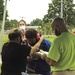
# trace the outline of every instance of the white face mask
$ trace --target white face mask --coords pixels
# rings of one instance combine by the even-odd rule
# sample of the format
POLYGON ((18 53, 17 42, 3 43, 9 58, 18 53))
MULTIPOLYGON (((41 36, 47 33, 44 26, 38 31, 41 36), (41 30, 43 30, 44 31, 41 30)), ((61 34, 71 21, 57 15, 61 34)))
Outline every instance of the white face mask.
POLYGON ((20 26, 20 28, 19 26, 20 30, 25 30, 26 26, 20 26))

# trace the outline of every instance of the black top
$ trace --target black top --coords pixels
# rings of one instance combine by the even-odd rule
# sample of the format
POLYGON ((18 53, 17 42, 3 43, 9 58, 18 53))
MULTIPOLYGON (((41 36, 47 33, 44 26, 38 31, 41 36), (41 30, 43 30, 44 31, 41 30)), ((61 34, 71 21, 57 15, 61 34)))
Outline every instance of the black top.
POLYGON ((10 73, 8 72, 13 73, 20 73, 25 71, 26 69, 26 65, 27 59, 26 59, 30 52, 31 48, 31 47, 25 45, 21 45, 17 43, 11 42, 7 43, 5 43, 2 49, 1 55, 2 57, 2 65, 1 69, 2 71, 0 72, 6 72, 10 73))

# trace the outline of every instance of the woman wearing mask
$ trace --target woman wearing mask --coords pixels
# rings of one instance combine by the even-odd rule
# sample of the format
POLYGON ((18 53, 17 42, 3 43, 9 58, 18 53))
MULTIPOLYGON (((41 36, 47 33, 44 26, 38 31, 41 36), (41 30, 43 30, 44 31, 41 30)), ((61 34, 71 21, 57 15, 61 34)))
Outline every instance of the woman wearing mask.
POLYGON ((23 43, 26 44, 27 42, 25 35, 25 34, 27 30, 27 25, 25 21, 24 20, 20 20, 18 24, 19 29, 23 32, 23 43))

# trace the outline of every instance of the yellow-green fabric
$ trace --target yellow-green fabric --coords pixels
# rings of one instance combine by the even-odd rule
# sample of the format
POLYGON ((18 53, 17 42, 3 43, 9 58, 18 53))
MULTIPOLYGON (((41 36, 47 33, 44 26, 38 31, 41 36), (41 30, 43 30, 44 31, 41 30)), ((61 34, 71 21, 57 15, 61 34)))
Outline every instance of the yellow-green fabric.
POLYGON ((75 35, 69 32, 65 32, 63 33, 54 40, 50 49, 47 57, 57 62, 56 66, 52 66, 52 71, 56 71, 69 70, 75 70, 75 35))

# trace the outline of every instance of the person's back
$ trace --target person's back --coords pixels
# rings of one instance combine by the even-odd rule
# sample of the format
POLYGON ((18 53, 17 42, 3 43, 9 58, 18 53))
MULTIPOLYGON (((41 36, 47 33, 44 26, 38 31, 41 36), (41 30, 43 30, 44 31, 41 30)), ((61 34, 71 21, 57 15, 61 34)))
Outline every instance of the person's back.
MULTIPOLYGON (((74 65, 75 65, 75 60, 74 59, 75 58, 75 35, 69 32, 65 32, 63 33, 55 39, 53 43, 54 45, 52 46, 52 50, 54 50, 54 51, 52 51, 52 53, 58 54, 53 56, 56 57, 56 61, 58 61, 57 65, 52 67, 53 71, 62 71, 62 70, 75 70, 75 66, 74 65), (53 46, 55 46, 54 48, 53 46), (56 51, 54 52, 54 51, 56 51), (55 43, 55 44, 54 43, 55 43), (56 56, 57 56, 57 57, 56 56), (61 56, 61 57, 60 57, 61 56), (60 60, 59 59, 60 59, 60 60), (59 61, 58 60, 59 60, 59 61), (62 61, 63 60, 63 61, 62 61), (60 64, 61 63, 61 64, 60 64)), ((50 53, 49 56, 51 56, 50 53)), ((54 59, 54 58, 53 58, 54 59)))
POLYGON ((75 75, 75 35, 73 33, 69 32, 63 19, 61 18, 55 18, 52 24, 52 28, 54 31, 56 36, 59 36, 56 38, 55 39, 52 43, 52 45, 48 53, 48 55, 45 54, 40 57, 45 60, 51 67, 52 72, 53 71, 52 75, 75 75))
POLYGON ((2 62, 2 66, 1 70, 2 68, 2 73, 8 73, 13 74, 11 73, 16 74, 18 74, 16 75, 21 74, 21 72, 24 72, 26 67, 26 55, 27 57, 26 53, 28 52, 24 52, 26 51, 24 50, 29 51, 25 49, 25 45, 24 47, 17 43, 11 42, 7 43, 6 43, 3 48, 2 51, 1 56, 2 54, 2 60, 3 64, 2 62))

